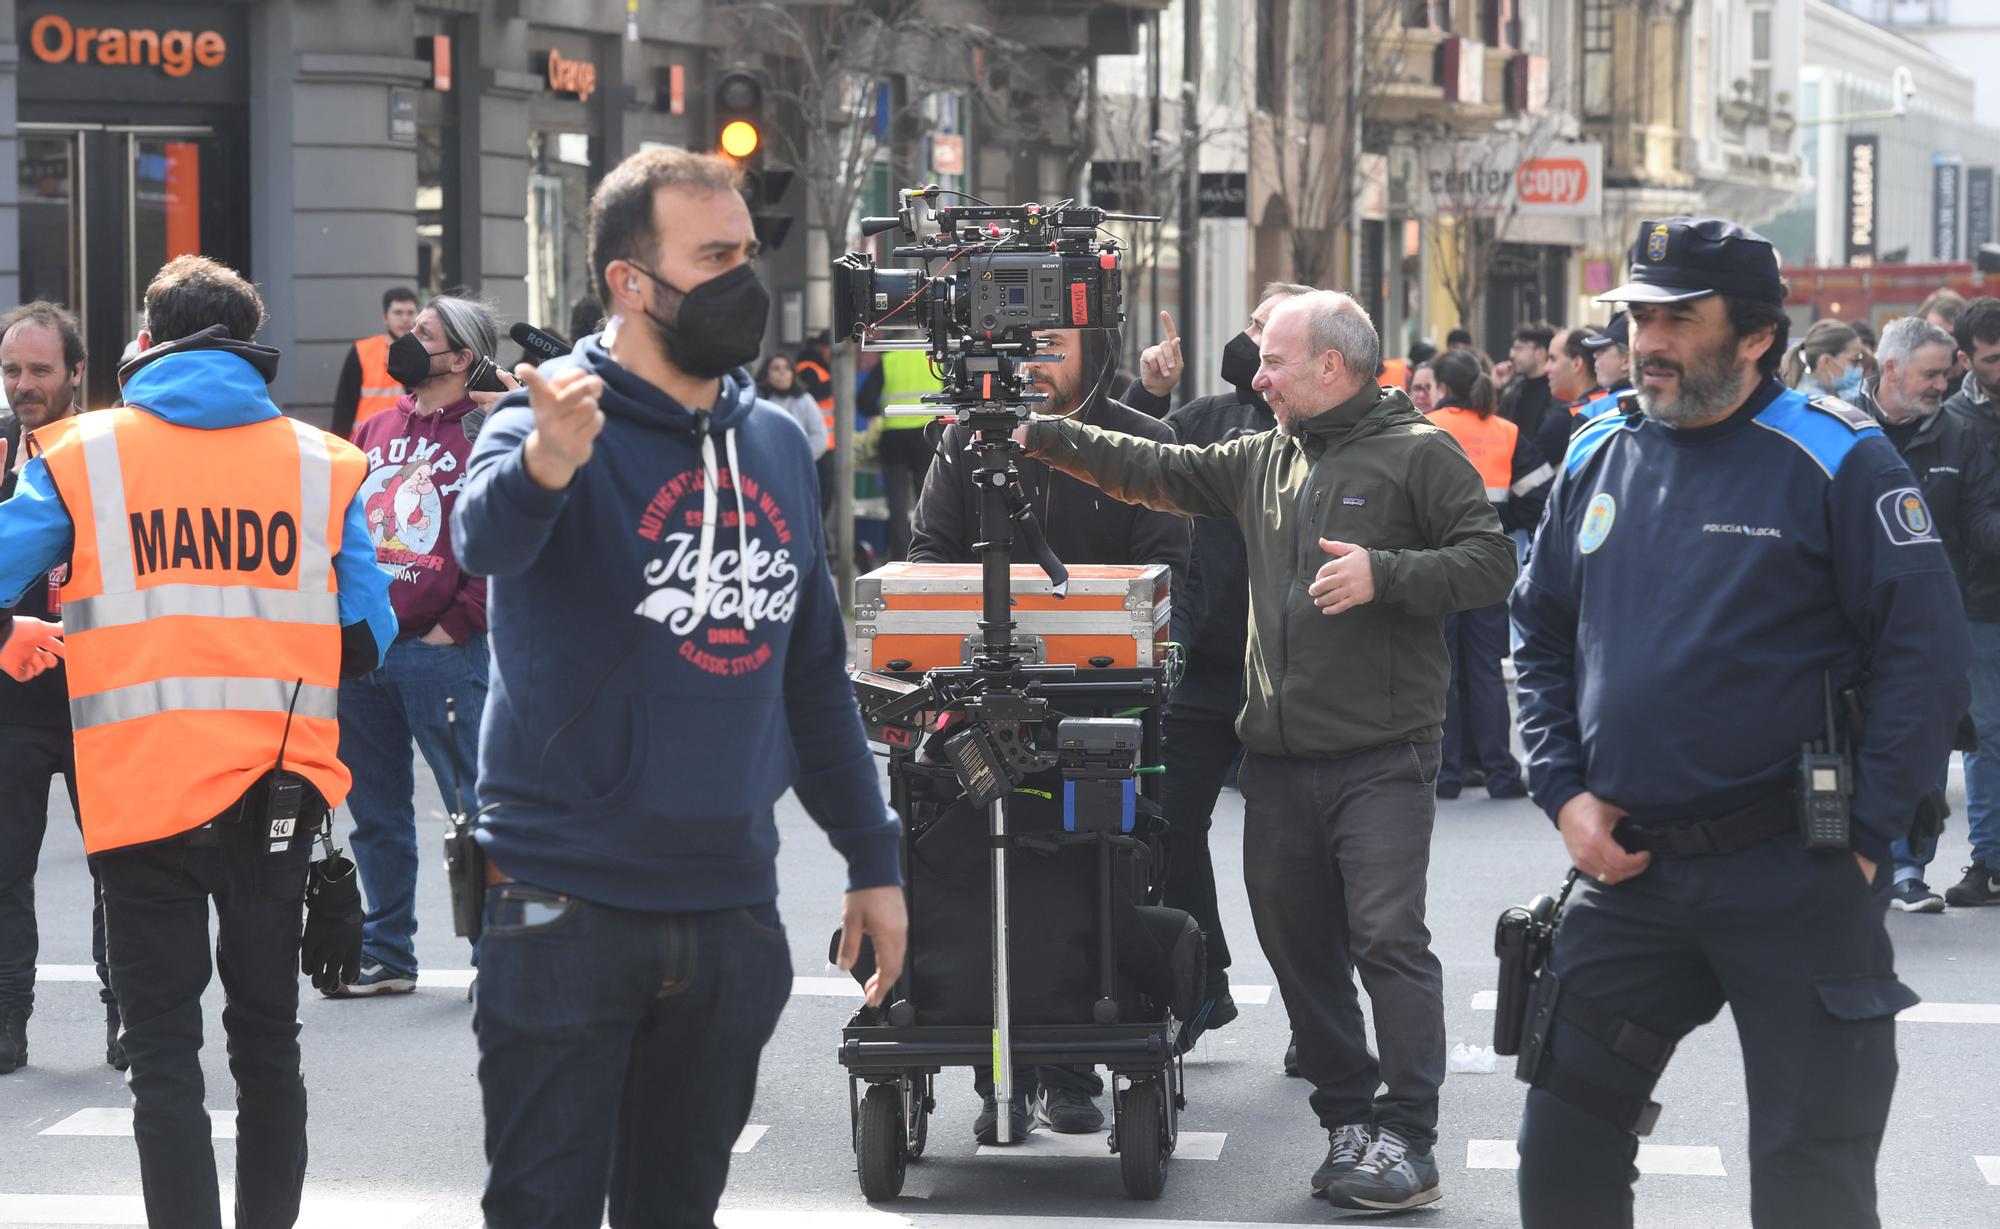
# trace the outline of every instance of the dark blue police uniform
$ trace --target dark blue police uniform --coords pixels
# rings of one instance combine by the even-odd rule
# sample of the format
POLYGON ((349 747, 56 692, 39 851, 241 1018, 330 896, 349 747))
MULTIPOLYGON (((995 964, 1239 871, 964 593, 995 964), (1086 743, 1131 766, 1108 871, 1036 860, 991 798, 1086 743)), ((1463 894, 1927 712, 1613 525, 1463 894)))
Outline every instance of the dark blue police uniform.
MULTIPOLYGON (((1748 1088, 1753 1223, 1760 1228, 1876 1226, 1874 1167, 1896 1075, 1893 1016, 1917 998, 1897 980, 1884 923, 1890 843, 1904 835, 1967 702, 1968 637, 1951 567, 1910 471, 1868 416, 1836 400, 1811 401, 1767 377, 1730 417, 1707 427, 1674 429, 1644 416, 1629 390, 1572 439, 1512 604, 1524 642, 1516 654, 1532 795, 1551 817, 1584 790, 1628 813, 1619 843, 1656 851, 1646 872, 1608 887, 1580 877, 1559 923, 1549 969, 1560 987, 1519 1136, 1521 1217, 1527 1229, 1631 1225, 1637 1134, 1651 1128, 1650 1094, 1677 1040, 1731 1005, 1741 1041, 1748 1088), (1802 745, 1824 736, 1826 681, 1858 688, 1867 723, 1853 754, 1852 849, 1879 864, 1871 884, 1849 850, 1808 850, 1788 816, 1802 745), (1673 835, 1737 822, 1770 834, 1733 852, 1695 854, 1673 835)), ((1677 219, 1642 225, 1630 284, 1606 299, 1678 302, 1718 292, 1782 303, 1775 256, 1763 238, 1724 222, 1677 219)))

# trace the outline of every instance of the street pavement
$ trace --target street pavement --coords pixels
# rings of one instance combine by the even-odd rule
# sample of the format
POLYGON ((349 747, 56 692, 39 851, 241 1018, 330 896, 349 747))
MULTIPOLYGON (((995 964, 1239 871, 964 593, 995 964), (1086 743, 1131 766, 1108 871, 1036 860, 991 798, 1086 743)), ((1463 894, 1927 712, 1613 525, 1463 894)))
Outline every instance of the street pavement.
MULTIPOLYGON (((1170 1163, 1165 1197, 1145 1204, 1123 1196, 1117 1161, 1100 1141, 1036 1134, 1014 1155, 979 1155, 969 1129, 976 1106, 967 1071, 943 1073, 926 1156, 911 1165, 903 1198, 872 1209, 859 1195, 849 1141, 847 1086, 835 1058, 839 1029, 858 1000, 849 980, 824 962, 843 883, 842 865, 791 797, 780 806, 782 905, 799 982, 765 1059, 756 1106, 739 1148, 720 1223, 727 1229, 1043 1229, 1117 1222, 1120 1227, 1293 1225, 1339 1218, 1305 1192, 1326 1145, 1306 1106, 1307 1085, 1279 1072, 1287 1021, 1251 928, 1241 880, 1241 798, 1226 790, 1216 816, 1215 854, 1242 1018, 1204 1040, 1189 1061, 1182 1155, 1170 1163)), ((465 944, 453 938, 438 856, 444 806, 428 780, 417 799, 422 850, 418 992, 394 999, 332 1002, 303 986, 305 1072, 311 1099, 311 1157, 302 1225, 318 1229, 439 1229, 477 1225, 483 1165, 465 944)), ((142 1225, 139 1176, 123 1079, 103 1064, 103 1025, 89 964, 88 880, 65 798, 58 788, 39 882, 43 979, 30 1029, 32 1065, 0 1080, 0 1226, 142 1225)), ((2000 1218, 2000 909, 1890 918, 1901 976, 1927 1000, 1898 1027, 1902 1072, 1879 1173, 1883 1224, 1894 1229, 1990 1229, 2000 1218)), ((1440 805, 1431 870, 1430 917, 1444 971, 1449 1042, 1490 1046, 1493 919, 1502 908, 1557 885, 1566 863, 1553 828, 1526 802, 1491 802, 1479 791, 1440 805)), ((1666 1108, 1641 1160, 1637 1221, 1649 1229, 1722 1229, 1749 1225, 1745 1098, 1735 1034, 1727 1015, 1683 1042, 1656 1096, 1666 1108)), ((1504 1059, 1493 1074, 1450 1074, 1443 1090, 1440 1204, 1376 1223, 1452 1227, 1516 1225, 1512 1145, 1524 1093, 1504 1059)), ((204 1059, 212 1113, 233 1106, 220 1025, 221 988, 210 986, 204 1059)), ((1953 778, 1954 818, 1932 878, 1941 889, 1966 862, 1961 785, 1953 778)), ((232 1147, 220 1142, 218 1162, 225 1188, 233 1179, 232 1147)), ((216 1114, 218 1137, 234 1132, 230 1116, 216 1114)))

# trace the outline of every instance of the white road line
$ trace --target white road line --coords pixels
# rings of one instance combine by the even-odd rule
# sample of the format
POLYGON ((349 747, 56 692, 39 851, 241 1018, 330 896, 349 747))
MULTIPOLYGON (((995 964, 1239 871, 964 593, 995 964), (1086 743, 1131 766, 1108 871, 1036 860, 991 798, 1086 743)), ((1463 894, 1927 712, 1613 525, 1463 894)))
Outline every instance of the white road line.
MULTIPOLYGON (((147 1226, 143 1199, 139 1196, 20 1194, 0 1193, 0 1225, 147 1226)), ((306 1197, 295 1229, 350 1229, 361 1224, 373 1229, 403 1229, 417 1221, 430 1207, 423 1203, 392 1201, 319 1199, 306 1197)), ((224 1224, 232 1224, 232 1191, 221 1191, 224 1224)))
MULTIPOLYGON (((1640 1144, 1636 1164, 1642 1174, 1653 1176, 1726 1176, 1719 1148, 1703 1146, 1640 1144)), ((1519 1159, 1513 1140, 1474 1140, 1467 1143, 1467 1169, 1518 1169, 1519 1159)))
POLYGON ((735 1155, 750 1152, 769 1130, 769 1125, 749 1124, 743 1130, 733 1145, 731 1150, 735 1155))
POLYGON ((2000 1024, 2000 1004, 1924 1002, 1898 1013, 1897 1021, 1901 1023, 2000 1024))
MULTIPOLYGON (((131 1137, 134 1133, 133 1109, 127 1107, 84 1108, 38 1133, 43 1136, 101 1137, 131 1137)), ((220 1140, 235 1139, 237 1134, 235 1110, 210 1110, 211 1138, 220 1140)))
POLYGON ((863 995, 862 988, 851 976, 794 977, 792 993, 797 996, 817 996, 861 999, 863 995))
MULTIPOLYGON (((1036 1160, 1059 1158, 1115 1159, 1116 1155, 1108 1149, 1108 1130, 1087 1134, 1059 1134, 1043 1128, 1030 1133, 1026 1140, 1012 1145, 979 1145, 975 1156, 1036 1160)), ((1174 1159, 1193 1160, 1219 1160, 1227 1133, 1182 1131, 1173 1154, 1174 1159)))
MULTIPOLYGON (((47 983, 70 982, 83 982, 97 984, 98 980, 94 966, 77 964, 38 964, 36 972, 37 981, 47 983)), ((477 972, 471 969, 423 969, 418 974, 419 989, 432 988, 463 990, 471 983, 477 972)))
POLYGON ((1231 997, 1240 1005, 1268 1005, 1273 989, 1272 985, 1244 984, 1233 984, 1230 988, 1231 997))
MULTIPOLYGON (((1970 1024, 1987 1025, 2000 1025, 2000 1004, 1933 1002, 1924 1002, 1900 1012, 1896 1018, 1901 1023, 1970 1024)), ((1495 1011, 1497 1004, 1497 991, 1485 990, 1474 993, 1470 1006, 1476 1011, 1495 1011)))
POLYGON ((2000 1156, 1974 1156, 1974 1162, 1989 1185, 2000 1186, 2000 1156))

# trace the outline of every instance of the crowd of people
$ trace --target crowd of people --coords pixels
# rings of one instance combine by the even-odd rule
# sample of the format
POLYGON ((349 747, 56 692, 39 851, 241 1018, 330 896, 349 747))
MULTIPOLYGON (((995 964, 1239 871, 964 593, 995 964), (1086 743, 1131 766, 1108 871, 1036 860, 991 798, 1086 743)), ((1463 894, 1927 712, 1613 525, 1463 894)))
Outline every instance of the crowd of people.
MULTIPOLYGON (((655 148, 610 171, 591 201, 592 297, 572 314, 570 354, 496 371, 500 322, 475 295, 384 294, 383 331, 351 347, 327 432, 281 414, 257 288, 216 261, 181 256, 153 278, 120 407, 81 413, 82 333, 60 306, 34 302, 0 318, 0 368, 13 414, 0 434, 0 670, 0 1075, 26 1064, 36 942, 32 883, 53 775, 66 777, 101 898, 96 942, 111 1064, 128 1068, 147 1211, 154 1223, 220 1228, 199 1055, 212 905, 239 1117, 238 1223, 293 1222, 307 1162, 297 974, 336 1000, 416 989, 416 757, 474 826, 483 866, 475 1003, 490 1226, 710 1222, 792 974, 777 902, 775 803, 789 788, 847 862, 838 963, 871 949, 870 1005, 897 986, 907 934, 898 820, 883 797, 847 675, 848 642, 826 552, 834 367, 826 338, 760 359, 771 303, 754 270, 755 232, 726 159, 655 148), (364 909, 328 843, 344 802, 364 909)), ((1437 799, 1529 796, 1556 824, 1579 878, 1553 953, 1520 1146, 1524 1224, 1631 1224, 1633 1156, 1672 1045, 1732 1002, 1750 1075, 1756 1224, 1871 1224, 1874 1168, 1895 1071, 1888 1019, 1915 999, 1895 978, 1881 911, 2000 903, 2000 755, 1966 755, 1973 867, 1941 898, 1927 887, 1955 728, 2000 736, 2000 299, 1940 296, 1880 330, 1821 320, 1793 346, 1774 249, 1719 218, 1646 222, 1603 326, 1522 324, 1496 362, 1463 329, 1392 358, 1363 307, 1341 291, 1273 282, 1224 351, 1215 392, 1172 398, 1189 377, 1170 316, 1126 383, 1106 332, 1056 332, 1029 371, 1041 400, 1019 432, 1021 490, 1065 562, 1165 565, 1185 668, 1165 720, 1166 905, 1187 910, 1207 940, 1207 984, 1184 1040, 1236 1018, 1208 833, 1231 771, 1244 798, 1245 889, 1294 1032, 1285 1067, 1302 1077, 1328 1152, 1303 1185, 1338 1208, 1383 1211, 1434 1203, 1445 1010, 1424 907, 1437 799), (1839 839, 1799 827, 1798 761, 1836 693, 1854 697, 1839 839), (1656 561, 1671 553, 1687 575, 1662 593, 1656 561)), ((976 557, 974 494, 964 435, 919 402, 938 381, 922 351, 893 350, 858 364, 856 390, 888 504, 890 557, 960 564, 976 557)), ((1002 1090, 977 1077, 979 1139, 1101 1130, 1103 1082, 1091 1068, 1040 1066, 1002 1090)))

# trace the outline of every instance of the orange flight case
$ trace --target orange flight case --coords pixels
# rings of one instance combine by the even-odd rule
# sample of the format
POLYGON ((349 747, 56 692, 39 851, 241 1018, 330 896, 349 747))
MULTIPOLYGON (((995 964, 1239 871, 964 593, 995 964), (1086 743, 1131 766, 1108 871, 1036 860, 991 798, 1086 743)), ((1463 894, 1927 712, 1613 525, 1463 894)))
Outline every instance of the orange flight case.
MULTIPOLYGON (((1170 618, 1169 569, 1164 565, 1070 565, 1068 597, 1056 599, 1047 576, 1036 565, 1013 565, 1012 586, 1016 644, 1025 662, 1107 668, 1149 667, 1164 658, 1170 618)), ((892 563, 856 580, 855 665, 861 670, 911 672, 969 664, 980 638, 981 568, 978 564, 892 563)))

